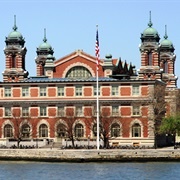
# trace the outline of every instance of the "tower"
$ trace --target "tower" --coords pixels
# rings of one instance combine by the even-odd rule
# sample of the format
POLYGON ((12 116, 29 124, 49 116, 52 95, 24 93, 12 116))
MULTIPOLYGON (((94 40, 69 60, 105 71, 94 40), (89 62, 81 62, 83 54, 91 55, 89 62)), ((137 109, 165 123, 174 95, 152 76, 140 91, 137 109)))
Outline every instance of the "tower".
POLYGON ((169 88, 176 88, 177 84, 177 78, 174 73, 175 73, 174 69, 175 64, 176 56, 174 52, 175 49, 172 42, 169 40, 168 39, 167 30, 167 26, 165 26, 165 33, 164 38, 160 43, 160 66, 163 70, 162 79, 165 83, 166 81, 166 87, 169 88))
POLYGON ((141 59, 141 66, 139 72, 139 78, 142 79, 161 79, 162 77, 162 73, 159 64, 159 42, 160 38, 158 33, 157 30, 152 27, 151 15, 151 11, 150 13, 150 17, 149 21, 148 26, 141 35, 141 43, 140 47, 141 59))
POLYGON ((50 44, 47 43, 46 33, 46 29, 44 29, 44 36, 43 43, 38 47, 36 53, 37 51, 37 56, 35 60, 36 64, 36 70, 37 76, 41 76, 45 75, 44 68, 47 58, 48 55, 53 55, 54 52, 50 44))
POLYGON ((16 16, 14 16, 14 22, 13 31, 7 36, 5 41, 6 45, 5 50, 4 48, 5 58, 5 69, 3 73, 3 80, 4 82, 21 81, 28 77, 28 73, 25 68, 25 57, 27 50, 25 46, 24 48, 25 41, 21 33, 17 31, 16 20, 16 16))

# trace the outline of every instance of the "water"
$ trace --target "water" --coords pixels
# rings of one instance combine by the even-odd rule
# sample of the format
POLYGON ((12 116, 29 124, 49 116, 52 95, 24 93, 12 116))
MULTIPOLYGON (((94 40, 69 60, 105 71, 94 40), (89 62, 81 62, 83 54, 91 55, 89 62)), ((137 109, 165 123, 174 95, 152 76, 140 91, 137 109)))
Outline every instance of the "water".
POLYGON ((91 180, 121 180, 119 179, 128 180, 156 180, 165 179, 172 180, 180 179, 180 163, 176 162, 158 162, 136 163, 55 163, 33 162, 26 162, 22 161, 18 162, 8 161, 0 161, 0 180, 30 180, 91 180))

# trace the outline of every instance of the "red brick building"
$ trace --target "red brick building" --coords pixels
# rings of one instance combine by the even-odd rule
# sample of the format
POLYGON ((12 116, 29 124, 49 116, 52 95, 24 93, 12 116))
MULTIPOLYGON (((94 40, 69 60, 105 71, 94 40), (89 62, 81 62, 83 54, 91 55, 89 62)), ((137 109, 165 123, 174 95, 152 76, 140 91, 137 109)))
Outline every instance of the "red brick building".
POLYGON ((97 93, 99 98, 100 126, 101 137, 107 137, 111 145, 129 145, 154 146, 155 140, 155 130, 157 115, 154 110, 158 103, 158 97, 163 97, 170 105, 166 106, 166 113, 171 113, 176 110, 175 104, 172 100, 175 96, 177 78, 174 71, 174 63, 176 58, 172 42, 168 40, 167 32, 165 31, 164 39, 160 42, 160 38, 158 33, 152 26, 151 18, 147 27, 141 35, 141 43, 140 47, 141 61, 141 66, 137 74, 134 66, 130 63, 124 62, 119 59, 113 58, 110 54, 100 60, 99 73, 99 87, 98 92, 96 85, 96 57, 79 50, 71 53, 66 56, 56 60, 53 56, 54 51, 50 44, 47 43, 46 34, 44 34, 43 42, 37 49, 37 56, 35 60, 37 73, 35 77, 29 77, 25 66, 26 56, 26 52, 25 41, 21 33, 17 31, 17 27, 15 23, 12 31, 5 40, 6 45, 4 50, 6 65, 3 74, 3 82, 0 83, 0 138, 1 144, 7 145, 8 140, 17 139, 34 142, 43 140, 52 139, 56 142, 73 137, 75 141, 86 143, 93 143, 96 139, 96 111, 97 93), (161 87, 158 96, 155 96, 157 87, 161 87))

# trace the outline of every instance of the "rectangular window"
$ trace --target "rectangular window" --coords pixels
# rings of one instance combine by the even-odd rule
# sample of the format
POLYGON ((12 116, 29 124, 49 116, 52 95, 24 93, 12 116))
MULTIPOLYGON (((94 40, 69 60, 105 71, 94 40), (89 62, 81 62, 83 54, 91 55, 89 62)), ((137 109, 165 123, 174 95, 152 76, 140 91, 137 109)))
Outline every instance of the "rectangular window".
POLYGON ((80 86, 76 86, 75 92, 76 90, 76 96, 82 96, 82 87, 80 86))
POLYGON ((46 96, 46 87, 40 87, 40 96, 46 96))
POLYGON ((11 97, 11 88, 7 87, 9 88, 6 87, 4 90, 4 96, 7 97, 11 97))
MULTIPOLYGON (((94 88, 94 96, 97 96, 97 87, 95 85, 94 88)), ((98 95, 100 96, 100 87, 98 87, 98 95)))
POLYGON ((112 106, 112 115, 115 116, 119 115, 119 106, 112 106))
POLYGON ((64 112, 64 107, 59 106, 58 108, 57 106, 57 116, 59 117, 63 117, 65 113, 64 112))
POLYGON ((83 115, 82 106, 78 106, 77 108, 76 106, 76 115, 78 116, 82 116, 83 115))
POLYGON ((23 87, 22 90, 22 96, 25 97, 29 96, 29 88, 27 87, 23 87))
POLYGON ((29 115, 29 108, 27 107, 22 107, 22 116, 24 117, 28 117, 29 115))
POLYGON ((114 96, 118 96, 118 92, 119 94, 118 90, 118 86, 112 86, 112 88, 111 95, 114 96))
POLYGON ((9 107, 5 107, 5 114, 4 112, 5 117, 10 117, 11 115, 11 108, 9 107))
POLYGON ((139 85, 133 85, 132 88, 132 95, 139 95, 139 85))
POLYGON ((136 116, 140 115, 140 106, 133 106, 133 115, 136 116))
POLYGON ((40 116, 47 116, 47 112, 46 109, 47 111, 46 107, 40 107, 40 116))
POLYGON ((58 87, 58 96, 64 96, 64 87, 58 87))

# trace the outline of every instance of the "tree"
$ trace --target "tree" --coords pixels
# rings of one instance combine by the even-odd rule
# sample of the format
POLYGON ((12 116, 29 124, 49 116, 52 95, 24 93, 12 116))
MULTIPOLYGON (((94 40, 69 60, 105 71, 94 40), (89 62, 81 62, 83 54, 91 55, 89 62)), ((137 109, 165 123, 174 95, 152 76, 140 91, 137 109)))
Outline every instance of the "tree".
POLYGON ((148 102, 147 102, 149 106, 150 110, 149 117, 149 129, 150 135, 154 136, 154 146, 156 149, 157 145, 157 136, 159 132, 159 128, 161 124, 161 122, 164 116, 165 116, 167 104, 165 101, 165 84, 164 84, 157 82, 156 83, 154 86, 154 88, 150 89, 150 97, 148 102))
POLYGON ((25 116, 21 115, 21 112, 19 108, 15 108, 17 109, 14 109, 9 113, 12 124, 13 122, 14 130, 13 137, 16 141, 17 139, 17 145, 18 149, 20 147, 20 143, 23 139, 27 139, 28 137, 28 139, 33 136, 35 135, 35 123, 29 116, 29 114, 28 114, 25 116))
MULTIPOLYGON (((113 121, 113 119, 110 115, 110 111, 108 107, 103 107, 99 115, 99 134, 101 139, 103 140, 104 144, 104 148, 108 148, 109 146, 110 131, 110 127, 113 121)), ((95 115, 92 122, 94 123, 93 130, 93 132, 96 136, 97 134, 97 118, 95 115)))
POLYGON ((171 116, 163 118, 160 128, 159 132, 161 133, 172 134, 175 136, 177 132, 178 133, 180 130, 180 115, 173 115, 175 116, 171 116))

